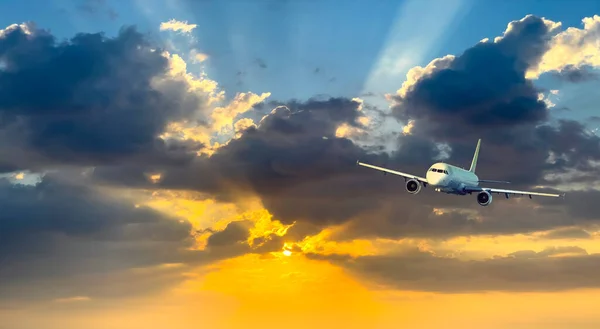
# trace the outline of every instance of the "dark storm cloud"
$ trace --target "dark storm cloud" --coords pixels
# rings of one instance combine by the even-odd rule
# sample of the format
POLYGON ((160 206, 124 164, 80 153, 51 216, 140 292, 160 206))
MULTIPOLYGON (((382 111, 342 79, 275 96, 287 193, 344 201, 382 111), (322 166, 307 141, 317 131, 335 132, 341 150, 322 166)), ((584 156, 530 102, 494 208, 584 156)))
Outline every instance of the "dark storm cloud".
POLYGON ((538 92, 531 82, 525 78, 525 72, 532 65, 536 64, 547 49, 551 35, 549 29, 539 17, 528 16, 522 20, 511 23, 512 28, 500 41, 480 43, 469 49, 452 61, 448 67, 440 69, 421 79, 411 87, 405 97, 398 97, 399 105, 392 110, 399 117, 405 119, 427 120, 428 124, 445 123, 443 127, 431 127, 437 133, 447 138, 453 133, 465 133, 461 128, 480 132, 486 129, 538 122, 545 119, 547 115, 545 104, 538 100, 538 92), (444 127, 448 127, 449 131, 441 131, 444 127))
MULTIPOLYGON (((115 38, 108 38, 101 34, 79 34, 67 41, 58 42, 52 34, 29 25, 30 34, 22 27, 8 28, 0 39, 0 60, 4 65, 4 69, 0 70, 0 115, 4 138, 0 150, 3 154, 2 161, 7 165, 29 168, 49 163, 60 163, 93 165, 118 162, 132 156, 152 159, 169 157, 170 147, 157 137, 164 129, 166 123, 187 116, 201 104, 202 100, 183 92, 184 88, 174 86, 178 82, 162 83, 163 90, 158 90, 152 85, 153 79, 163 77, 168 68, 168 60, 133 27, 124 27, 115 38), (8 156, 14 152, 18 156, 8 156)), ((176 155, 186 157, 186 152, 179 154, 180 148, 176 155)))
POLYGON ((354 273, 366 281, 396 289, 420 290, 447 293, 456 293, 490 291, 557 291, 581 288, 600 288, 600 278, 596 274, 600 269, 600 254, 589 254, 581 247, 567 247, 551 248, 538 252, 527 250, 516 252, 504 257, 498 256, 490 259, 465 261, 457 259, 441 257, 417 250, 397 255, 381 256, 364 256, 353 259, 343 255, 324 256, 314 254, 309 256, 315 259, 325 259, 342 266, 354 273), (566 254, 570 257, 552 257, 566 254))
POLYGON ((587 66, 577 67, 570 65, 568 65, 559 72, 553 72, 552 75, 560 79, 575 83, 584 82, 595 80, 599 79, 600 75, 593 67, 587 66))

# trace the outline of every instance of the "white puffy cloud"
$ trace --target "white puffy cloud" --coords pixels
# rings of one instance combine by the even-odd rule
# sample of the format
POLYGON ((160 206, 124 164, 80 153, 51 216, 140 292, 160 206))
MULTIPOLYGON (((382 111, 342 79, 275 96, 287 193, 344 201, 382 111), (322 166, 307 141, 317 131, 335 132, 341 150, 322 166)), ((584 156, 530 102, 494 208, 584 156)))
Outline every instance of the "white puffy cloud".
MULTIPOLYGON (((494 42, 497 43, 516 29, 524 25, 522 24, 534 15, 528 14, 520 20, 516 21, 512 21, 507 24, 507 27, 502 36, 499 36, 494 39, 494 42)), ((548 29, 548 33, 551 35, 557 33, 563 23, 559 22, 555 22, 542 17, 541 19, 544 23, 548 29)))
POLYGON ((436 71, 449 67, 449 66, 456 57, 453 55, 446 55, 446 56, 432 60, 431 62, 424 67, 416 66, 410 69, 407 73, 405 82, 402 84, 401 88, 397 90, 397 94, 404 97, 409 89, 418 81, 422 78, 427 76, 431 74, 436 71))
POLYGON ((195 116, 187 120, 169 123, 165 132, 161 137, 165 139, 173 138, 198 142, 204 144, 204 148, 197 153, 211 155, 219 148, 227 144, 229 140, 236 137, 244 127, 248 127, 249 121, 237 121, 234 127, 234 121, 237 116, 251 110, 253 106, 263 101, 272 94, 268 92, 257 94, 251 92, 239 93, 228 103, 224 103, 225 97, 225 92, 219 88, 218 83, 210 78, 203 72, 198 76, 191 74, 188 70, 187 64, 183 58, 177 54, 166 52, 162 53, 169 61, 169 70, 165 76, 155 79, 154 87, 160 90, 167 88, 176 88, 187 95, 184 100, 190 99, 190 104, 199 104, 198 108, 194 110, 195 116), (203 102, 192 102, 200 98, 203 102))
POLYGON ((5 36, 5 35, 15 30, 20 29, 26 34, 29 35, 31 34, 31 28, 28 23, 23 23, 21 24, 12 24, 3 29, 0 29, 0 38, 6 37, 5 36))
POLYGON ((215 132, 221 132, 223 129, 232 128, 233 120, 239 115, 248 111, 255 105, 262 102, 272 94, 270 93, 263 93, 259 95, 250 92, 248 93, 239 93, 230 103, 225 106, 215 108, 211 114, 212 122, 212 127, 215 132))
POLYGON ((537 78, 545 72, 556 71, 560 72, 567 68, 586 66, 600 67, 600 15, 595 15, 591 17, 582 18, 583 28, 570 27, 554 36, 550 43, 550 48, 544 55, 539 65, 527 72, 527 78, 533 79, 537 78))
POLYGON ((235 122, 234 127, 235 134, 235 138, 240 138, 242 135, 244 130, 245 130, 251 127, 257 127, 253 120, 249 118, 243 118, 235 122))

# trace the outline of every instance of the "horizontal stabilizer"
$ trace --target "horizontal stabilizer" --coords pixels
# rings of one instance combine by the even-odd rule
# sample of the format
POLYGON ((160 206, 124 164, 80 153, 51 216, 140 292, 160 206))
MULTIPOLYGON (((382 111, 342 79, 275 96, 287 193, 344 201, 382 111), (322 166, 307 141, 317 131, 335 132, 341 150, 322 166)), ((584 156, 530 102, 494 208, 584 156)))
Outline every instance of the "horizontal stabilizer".
POLYGON ((495 183, 510 184, 510 182, 506 181, 489 180, 480 180, 477 182, 482 183, 495 183))

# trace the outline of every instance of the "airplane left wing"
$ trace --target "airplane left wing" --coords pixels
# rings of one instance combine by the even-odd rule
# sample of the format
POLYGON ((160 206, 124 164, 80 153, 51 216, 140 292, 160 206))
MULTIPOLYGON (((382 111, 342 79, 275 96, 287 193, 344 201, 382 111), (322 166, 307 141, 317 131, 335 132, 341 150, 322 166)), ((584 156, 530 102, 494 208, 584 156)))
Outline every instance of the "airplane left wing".
POLYGON ((390 173, 392 174, 401 176, 405 178, 414 179, 426 184, 428 183, 426 178, 407 173, 405 173, 385 168, 372 165, 364 163, 357 161, 357 165, 358 165, 362 166, 381 171, 385 173, 390 173))
POLYGON ((526 191, 522 191, 503 189, 492 188, 480 187, 466 187, 464 191, 471 192, 475 192, 486 191, 490 193, 504 194, 508 199, 508 196, 512 194, 515 195, 526 195, 530 197, 535 196, 558 197, 565 197, 565 193, 561 194, 555 194, 545 193, 526 191))

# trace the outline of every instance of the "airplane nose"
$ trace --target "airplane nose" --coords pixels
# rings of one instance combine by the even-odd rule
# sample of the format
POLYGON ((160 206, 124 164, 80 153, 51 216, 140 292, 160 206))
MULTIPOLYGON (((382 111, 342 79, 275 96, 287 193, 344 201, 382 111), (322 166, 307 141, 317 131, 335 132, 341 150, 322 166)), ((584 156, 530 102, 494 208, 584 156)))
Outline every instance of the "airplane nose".
POLYGON ((441 181, 442 181, 443 177, 439 176, 440 175, 428 174, 426 177, 429 184, 432 185, 440 185, 441 181))

